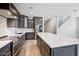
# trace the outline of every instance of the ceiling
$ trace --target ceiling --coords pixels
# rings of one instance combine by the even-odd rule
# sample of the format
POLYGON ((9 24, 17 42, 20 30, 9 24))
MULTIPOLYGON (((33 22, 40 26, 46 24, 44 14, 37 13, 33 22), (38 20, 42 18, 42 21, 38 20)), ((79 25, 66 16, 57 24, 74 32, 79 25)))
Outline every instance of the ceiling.
POLYGON ((79 3, 14 3, 14 4, 21 14, 31 17, 36 16, 40 16, 48 18, 55 16, 58 16, 56 15, 61 16, 75 16, 75 15, 79 16, 79 3))

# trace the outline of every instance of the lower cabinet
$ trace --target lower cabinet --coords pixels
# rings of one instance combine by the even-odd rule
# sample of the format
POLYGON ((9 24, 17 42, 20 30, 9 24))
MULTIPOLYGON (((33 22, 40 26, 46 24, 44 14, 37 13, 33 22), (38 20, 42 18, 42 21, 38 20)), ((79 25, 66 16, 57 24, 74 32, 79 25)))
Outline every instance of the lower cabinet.
MULTIPOLYGON (((19 37, 15 37, 17 38, 16 41, 17 39, 16 43, 14 39, 14 43, 12 42, 8 44, 2 48, 0 50, 0 56, 14 56, 12 55, 17 56, 19 52, 23 46, 24 43, 26 38, 26 35, 25 34, 19 37), (20 40, 17 40, 18 39, 20 40)), ((10 37, 9 39, 11 39, 10 37)), ((7 38, 6 40, 8 40, 7 38)), ((12 39, 13 41, 13 38, 12 39)))
POLYGON ((48 45, 37 35, 37 44, 40 50, 41 55, 44 56, 49 56, 50 54, 50 49, 48 45))
POLYGON ((21 48, 20 47, 22 46, 22 42, 18 41, 17 44, 13 45, 14 49, 13 48, 14 54, 14 55, 18 55, 17 54, 21 48))
POLYGON ((35 39, 35 33, 26 33, 27 40, 30 39, 35 39))
POLYGON ((19 52, 23 46, 24 43, 26 38, 25 39, 25 34, 18 38, 19 40, 14 44, 13 45, 13 55, 17 56, 19 52))
POLYGON ((0 56, 11 56, 10 45, 9 43, 8 45, 7 45, 0 49, 0 56))
POLYGON ((50 49, 48 45, 42 40, 41 41, 41 51, 42 55, 47 56, 51 55, 50 54, 50 49))

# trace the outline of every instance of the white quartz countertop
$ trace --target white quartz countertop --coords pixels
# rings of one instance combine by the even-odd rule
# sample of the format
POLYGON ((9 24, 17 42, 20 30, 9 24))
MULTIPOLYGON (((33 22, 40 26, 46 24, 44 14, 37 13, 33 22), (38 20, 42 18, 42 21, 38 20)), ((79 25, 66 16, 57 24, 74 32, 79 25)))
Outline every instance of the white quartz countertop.
POLYGON ((12 36, 21 37, 24 33, 20 34, 13 34, 7 36, 12 36))
POLYGON ((13 41, 11 40, 6 40, 4 41, 0 41, 0 50, 2 48, 11 42, 13 41))
POLYGON ((62 36, 50 33, 37 33, 38 36, 45 42, 46 42, 46 45, 47 43, 50 48, 54 48, 66 46, 72 45, 79 44, 79 39, 72 38, 64 36, 62 36))

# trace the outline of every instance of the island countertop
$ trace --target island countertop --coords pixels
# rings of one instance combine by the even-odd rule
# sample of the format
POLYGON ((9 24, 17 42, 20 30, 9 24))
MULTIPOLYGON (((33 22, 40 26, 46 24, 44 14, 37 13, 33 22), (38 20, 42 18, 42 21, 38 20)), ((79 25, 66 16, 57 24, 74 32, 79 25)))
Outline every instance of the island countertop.
POLYGON ((50 48, 55 48, 59 47, 68 46, 72 45, 79 44, 79 39, 77 39, 69 37, 58 35, 50 33, 42 33, 40 32, 36 34, 46 43, 46 45, 47 43, 50 48))
POLYGON ((0 49, 7 45, 8 44, 12 42, 12 40, 6 40, 4 41, 0 41, 0 49))

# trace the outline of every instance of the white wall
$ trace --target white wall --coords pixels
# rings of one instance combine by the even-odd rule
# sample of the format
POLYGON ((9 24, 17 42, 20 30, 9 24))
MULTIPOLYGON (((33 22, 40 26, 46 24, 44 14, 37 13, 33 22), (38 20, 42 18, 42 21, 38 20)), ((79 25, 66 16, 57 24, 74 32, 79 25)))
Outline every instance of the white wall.
POLYGON ((0 17, 0 37, 1 37, 5 35, 7 35, 7 19, 1 16, 0 17))
POLYGON ((57 26, 56 22, 57 24, 56 17, 54 17, 45 22, 45 32, 50 32, 55 34, 56 32, 56 24, 57 26))
POLYGON ((62 25, 60 25, 62 26, 57 29, 57 34, 67 36, 75 38, 77 38, 77 23, 75 18, 72 18, 70 19, 62 25))

